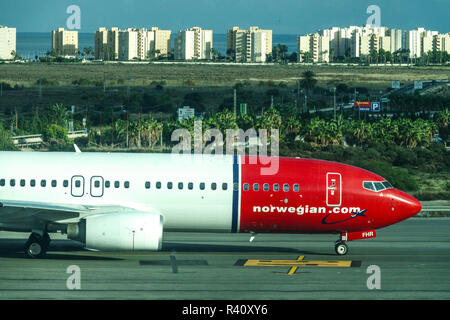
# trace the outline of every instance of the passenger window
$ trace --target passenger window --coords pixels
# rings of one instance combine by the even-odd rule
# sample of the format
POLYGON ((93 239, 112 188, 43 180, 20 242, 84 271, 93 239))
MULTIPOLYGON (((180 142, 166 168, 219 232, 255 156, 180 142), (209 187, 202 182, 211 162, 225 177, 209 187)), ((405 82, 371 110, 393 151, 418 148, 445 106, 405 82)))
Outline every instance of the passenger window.
POLYGON ((200 190, 205 190, 206 185, 204 184, 206 183, 200 183, 200 190))
POLYGON ((293 191, 295 192, 299 192, 299 184, 294 184, 293 191))
POLYGON ((124 184, 124 187, 127 189, 131 188, 130 187, 130 182, 126 181, 124 184))
POLYGON ((245 191, 249 191, 249 184, 247 183, 246 182, 243 186, 243 190, 245 191))
POLYGON ((228 184, 227 183, 223 183, 222 186, 222 190, 226 191, 228 188, 228 184))
POLYGON ((191 182, 189 183, 188 184, 188 188, 189 190, 193 190, 194 186, 195 185, 191 182))
POLYGON ((20 186, 23 187, 25 187, 25 183, 26 184, 24 179, 23 178, 20 182, 20 186))
POLYGON ((120 182, 119 181, 115 181, 114 186, 116 189, 120 188, 120 182))
POLYGON ((63 183, 63 187, 67 188, 69 184, 68 180, 64 180, 63 183))
POLYGON ((162 185, 161 182, 157 182, 156 184, 156 188, 159 189, 161 189, 162 185))
MULTIPOLYGON (((41 187, 46 187, 46 180, 41 180, 41 187)), ((77 184, 77 188, 79 188, 81 184, 80 185, 80 181, 76 181, 79 182, 77 184)))
POLYGON ((255 192, 259 191, 259 184, 257 183, 256 182, 253 186, 253 191, 257 191, 255 192))
POLYGON ((279 190, 279 184, 274 184, 273 187, 273 191, 278 192, 279 190))
POLYGON ((239 191, 239 183, 234 183, 233 186, 233 190, 235 191, 239 191))
POLYGON ((10 182, 10 186, 13 187, 17 184, 16 183, 15 179, 11 179, 10 182))
POLYGON ((111 184, 110 181, 105 181, 105 188, 110 188, 111 184))
POLYGON ((4 187, 5 185, 5 179, 0 179, 0 186, 4 187))
POLYGON ((100 188, 100 181, 95 181, 94 184, 95 189, 96 188, 100 188))
POLYGON ((266 184, 263 185, 263 189, 266 193, 267 192, 270 190, 270 185, 266 183, 266 184))
POLYGON ((168 182, 167 185, 167 189, 171 190, 173 187, 173 183, 172 182, 168 182))
POLYGON ((145 184, 145 188, 148 189, 150 189, 151 185, 150 182, 146 182, 145 184))
POLYGON ((211 188, 214 192, 217 188, 217 184, 216 183, 212 183, 211 186, 211 188))
POLYGON ((57 181, 56 180, 52 180, 51 184, 53 188, 57 187, 57 181))
POLYGON ((285 192, 289 192, 290 189, 289 184, 284 184, 283 187, 283 191, 285 192))
POLYGON ((179 190, 183 190, 184 186, 184 184, 180 182, 179 184, 178 182, 178 188, 179 190))
POLYGON ((30 185, 31 187, 35 187, 36 185, 36 180, 32 179, 31 181, 30 179, 30 185))

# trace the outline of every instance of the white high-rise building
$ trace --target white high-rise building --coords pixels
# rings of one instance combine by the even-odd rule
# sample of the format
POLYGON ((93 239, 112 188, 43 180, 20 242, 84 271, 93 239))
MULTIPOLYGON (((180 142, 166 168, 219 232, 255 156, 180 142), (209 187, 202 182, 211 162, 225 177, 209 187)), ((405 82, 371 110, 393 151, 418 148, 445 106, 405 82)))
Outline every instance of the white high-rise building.
POLYGON ((180 31, 175 39, 174 44, 174 56, 175 60, 212 60, 213 38, 213 30, 204 30, 198 27, 194 27, 189 29, 180 31))
POLYGON ((298 42, 298 62, 308 62, 309 59, 312 62, 330 62, 330 41, 328 37, 322 36, 318 33, 304 36, 300 36, 297 38, 298 42))
POLYGON ((14 53, 16 53, 16 28, 11 28, 5 27, 0 25, 0 60, 10 60, 14 59, 14 53))
POLYGON ((117 60, 119 55, 119 28, 115 27, 108 31, 106 28, 101 28, 95 32, 95 58, 101 60, 117 60))
POLYGON ((238 29, 240 28, 236 26, 227 31, 227 54, 233 58, 237 62, 265 62, 268 55, 272 53, 272 30, 263 30, 256 26, 251 27, 247 30, 238 29))
POLYGON ((416 28, 418 29, 408 31, 404 31, 403 36, 403 48, 409 50, 409 54, 410 58, 418 58, 422 57, 424 53, 428 52, 423 50, 429 50, 430 40, 433 36, 438 35, 438 31, 430 31, 423 28, 416 28), (423 41, 425 37, 425 46, 423 41))
POLYGON ((171 30, 160 30, 156 27, 153 27, 151 31, 143 28, 139 29, 135 29, 131 28, 119 31, 119 35, 118 39, 119 45, 119 51, 118 55, 120 60, 124 61, 129 60, 145 60, 157 57, 161 55, 168 55, 171 48, 170 40, 171 30))
POLYGON ((78 55, 78 31, 68 30, 63 29, 65 28, 59 28, 56 30, 52 31, 52 49, 56 55, 63 56, 74 56, 78 55))

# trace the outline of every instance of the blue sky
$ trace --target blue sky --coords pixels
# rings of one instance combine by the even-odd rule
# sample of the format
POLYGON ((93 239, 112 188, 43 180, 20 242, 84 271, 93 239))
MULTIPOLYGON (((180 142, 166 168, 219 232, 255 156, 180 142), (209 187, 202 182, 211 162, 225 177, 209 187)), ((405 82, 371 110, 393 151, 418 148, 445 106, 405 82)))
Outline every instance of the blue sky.
POLYGON ((65 10, 71 5, 78 5, 81 10, 81 32, 91 33, 100 26, 111 27, 116 26, 120 28, 157 26, 174 31, 194 26, 198 26, 207 29, 213 29, 215 33, 226 33, 226 30, 235 25, 245 28, 254 25, 271 30, 279 34, 304 34, 314 32, 318 29, 333 26, 363 25, 369 16, 366 12, 368 5, 378 5, 381 10, 381 25, 394 28, 411 29, 422 27, 443 33, 450 31, 450 0, 300 0, 190 0, 32 0, 22 0, 18 1, 2 1, 0 5, 0 24, 18 28, 18 32, 47 32, 58 27, 65 27, 69 15, 65 10))

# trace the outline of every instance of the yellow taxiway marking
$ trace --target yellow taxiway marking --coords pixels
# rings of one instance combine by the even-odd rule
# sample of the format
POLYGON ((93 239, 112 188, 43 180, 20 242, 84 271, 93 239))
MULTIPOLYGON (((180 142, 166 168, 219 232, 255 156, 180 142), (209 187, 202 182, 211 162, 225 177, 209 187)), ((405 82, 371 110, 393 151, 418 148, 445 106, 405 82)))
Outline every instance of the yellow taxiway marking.
MULTIPOLYGON (((299 267, 297 266, 292 266, 288 272, 288 275, 292 275, 295 274, 299 267)), ((299 256, 297 260, 299 262, 303 260, 304 258, 304 256, 299 256)))
POLYGON ((312 260, 308 261, 284 260, 249 260, 243 265, 246 267, 342 267, 351 267, 353 261, 318 261, 312 260))
POLYGON ((290 267, 286 275, 292 275, 296 274, 297 270, 302 267, 328 267, 347 268, 351 267, 360 266, 361 262, 359 261, 337 261, 309 260, 304 260, 304 256, 300 256, 297 260, 247 260, 241 265, 245 267, 290 267))

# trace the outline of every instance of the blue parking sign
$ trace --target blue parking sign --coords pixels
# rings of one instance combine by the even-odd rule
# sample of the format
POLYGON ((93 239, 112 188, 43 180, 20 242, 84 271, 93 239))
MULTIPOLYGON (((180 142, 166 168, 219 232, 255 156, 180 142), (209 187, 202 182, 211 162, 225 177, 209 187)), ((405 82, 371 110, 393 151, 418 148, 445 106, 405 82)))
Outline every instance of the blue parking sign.
POLYGON ((380 112, 381 110, 381 103, 379 102, 372 102, 371 104, 371 108, 372 112, 380 112))

